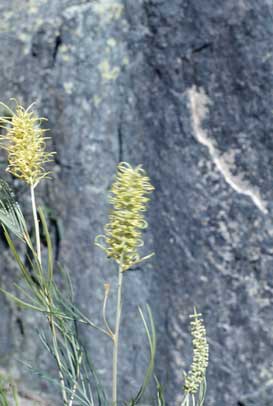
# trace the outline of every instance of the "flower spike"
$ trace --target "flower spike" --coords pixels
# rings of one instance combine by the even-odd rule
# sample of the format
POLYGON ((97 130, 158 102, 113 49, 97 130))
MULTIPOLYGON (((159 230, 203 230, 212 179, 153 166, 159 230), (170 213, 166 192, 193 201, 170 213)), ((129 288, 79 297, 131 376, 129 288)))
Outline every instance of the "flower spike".
POLYGON ((197 392, 200 386, 205 379, 206 371, 208 365, 209 349, 206 334, 206 330, 202 318, 202 314, 198 314, 195 307, 194 309, 194 314, 189 317, 193 319, 191 322, 191 329, 193 348, 193 361, 189 373, 185 375, 184 392, 193 395, 197 392))
POLYGON ((0 136, 0 147, 8 151, 8 160, 9 164, 6 170, 33 187, 37 186, 41 179, 48 177, 49 173, 44 168, 44 164, 53 160, 54 152, 46 152, 46 145, 45 140, 49 138, 43 136, 46 130, 41 128, 41 122, 47 119, 37 117, 32 110, 33 104, 26 109, 17 103, 15 113, 7 106, 3 103, 0 104, 6 108, 11 117, 0 117, 0 127, 6 130, 5 135, 0 136))
POLYGON ((139 247, 144 245, 142 238, 142 230, 147 228, 148 224, 144 217, 143 213, 147 210, 147 204, 150 199, 147 197, 154 189, 150 182, 150 180, 140 165, 133 169, 128 163, 122 162, 117 166, 117 172, 115 181, 112 186, 109 201, 113 206, 113 210, 109 214, 109 222, 105 227, 105 236, 97 236, 96 243, 106 252, 107 256, 112 258, 121 265, 124 272, 134 265, 147 259, 154 254, 141 258, 138 252, 139 247), (100 238, 104 239, 106 246, 99 243, 100 238))

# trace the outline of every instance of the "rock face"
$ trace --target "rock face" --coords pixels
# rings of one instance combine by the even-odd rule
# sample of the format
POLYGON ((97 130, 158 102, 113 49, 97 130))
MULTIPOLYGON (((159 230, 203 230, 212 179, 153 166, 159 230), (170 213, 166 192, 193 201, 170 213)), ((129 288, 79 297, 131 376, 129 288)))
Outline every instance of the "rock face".
MULTIPOLYGON (((133 164, 143 164, 156 188, 149 212, 149 231, 145 234, 146 250, 154 249, 156 256, 136 272, 128 272, 125 279, 122 331, 120 354, 120 390, 122 401, 137 391, 147 364, 147 349, 144 344, 145 334, 138 319, 137 305, 149 302, 153 310, 157 327, 158 347, 156 373, 166 389, 167 405, 180 405, 183 370, 188 370, 192 358, 188 317, 195 304, 204 315, 210 346, 207 404, 213 406, 226 405, 263 406, 272 405, 273 345, 273 284, 272 280, 273 250, 273 141, 272 134, 273 8, 270 0, 194 0, 138 0, 76 0, 0 0, 0 70, 1 100, 7 103, 12 96, 27 105, 35 101, 40 115, 48 117, 53 149, 57 151, 53 181, 47 181, 39 190, 41 203, 51 208, 56 257, 69 271, 74 282, 77 301, 84 312, 95 320, 100 318, 104 282, 110 282, 113 292, 116 282, 116 269, 93 244, 95 236, 103 232, 108 210, 107 195, 118 162, 124 160, 133 164)), ((50 386, 25 370, 18 362, 18 356, 41 368, 52 369, 34 333, 42 322, 39 316, 23 312, 1 297, 0 361, 30 389, 54 392, 50 386)), ((111 346, 90 330, 83 330, 82 334, 104 382, 110 387, 111 346)), ((2 241, 1 285, 10 288, 18 273, 2 241)), ((16 181, 17 198, 29 207, 28 190, 16 181)), ((109 317, 114 316, 114 301, 109 302, 109 317)), ((1 154, 1 168, 5 169, 5 156, 1 154)))

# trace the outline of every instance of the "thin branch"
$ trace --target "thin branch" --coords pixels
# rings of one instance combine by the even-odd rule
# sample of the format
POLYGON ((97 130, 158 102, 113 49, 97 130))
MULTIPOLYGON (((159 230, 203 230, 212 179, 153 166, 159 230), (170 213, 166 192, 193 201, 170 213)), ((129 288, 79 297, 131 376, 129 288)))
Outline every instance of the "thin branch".
POLYGON ((105 284, 104 286, 105 290, 105 294, 104 297, 102 313, 103 315, 103 319, 107 330, 112 339, 114 340, 114 334, 112 330, 109 325, 106 314, 106 310, 108 298, 109 296, 110 286, 109 284, 105 284))
POLYGON ((119 266, 118 281, 117 301, 116 316, 115 330, 114 334, 113 347, 113 354, 112 387, 112 396, 113 406, 117 406, 117 380, 118 358, 118 354, 119 336, 120 322, 121 318, 122 302, 122 291, 123 273, 122 260, 119 266))

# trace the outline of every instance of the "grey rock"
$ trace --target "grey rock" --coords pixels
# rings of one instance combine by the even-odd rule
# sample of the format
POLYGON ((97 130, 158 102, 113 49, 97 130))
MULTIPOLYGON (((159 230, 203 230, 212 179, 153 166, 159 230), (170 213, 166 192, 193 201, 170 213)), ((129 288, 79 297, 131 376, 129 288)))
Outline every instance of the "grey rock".
MULTIPOLYGON (((190 368, 191 348, 188 317, 195 304, 204 315, 210 346, 207 405, 250 405, 265 406, 272 403, 273 321, 272 311, 273 291, 271 272, 273 247, 272 218, 272 121, 273 9, 268 0, 213 1, 107 0, 94 1, 2 0, 0 7, 0 69, 1 99, 6 102, 14 96, 27 105, 36 100, 38 113, 49 118, 53 149, 57 151, 53 182, 45 182, 39 190, 39 201, 52 209, 63 231, 61 237, 55 235, 56 255, 72 275, 78 304, 93 320, 98 320, 103 298, 103 282, 110 282, 113 291, 117 279, 115 267, 93 243, 95 236, 102 233, 108 214, 107 194, 118 162, 124 160, 134 164, 142 163, 156 188, 149 212, 149 230, 145 235, 145 251, 155 250, 156 257, 137 272, 128 272, 125 279, 120 370, 120 392, 125 398, 136 392, 146 367, 148 351, 144 344, 144 332, 137 317, 137 305, 149 302, 154 312, 157 327, 158 345, 156 372, 166 389, 167 405, 179 404, 183 382, 182 371, 190 368)), ((34 331, 44 323, 36 314, 22 312, 1 297, 1 358, 3 364, 16 372, 28 388, 52 393, 52 388, 31 375, 18 363, 18 355, 47 370, 53 368, 34 337, 34 331)), ((111 346, 90 330, 81 331, 103 380, 110 391, 111 346)), ((1 282, 9 289, 18 274, 2 241, 1 282)), ((15 182, 18 198, 29 208, 28 192, 19 182, 15 182)), ((109 302, 109 315, 114 317, 114 301, 109 302)), ((4 169, 4 155, 0 162, 4 169)))

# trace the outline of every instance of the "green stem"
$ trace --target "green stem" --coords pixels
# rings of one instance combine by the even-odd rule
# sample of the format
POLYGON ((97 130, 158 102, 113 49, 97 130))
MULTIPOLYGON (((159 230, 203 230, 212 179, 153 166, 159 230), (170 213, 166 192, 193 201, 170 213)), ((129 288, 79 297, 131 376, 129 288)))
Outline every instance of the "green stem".
POLYGON ((64 377, 62 371, 62 366, 59 353, 58 346, 57 336, 54 321, 53 315, 49 315, 48 319, 52 336, 53 348, 54 354, 58 369, 59 377, 64 405, 65 406, 67 406, 68 402, 67 396, 66 394, 64 377))
MULTIPOLYGON (((65 388, 65 384, 64 377, 62 371, 62 366, 58 346, 58 341, 55 327, 54 322, 54 317, 52 313, 52 305, 50 297, 48 292, 44 292, 46 296, 46 300, 49 314, 48 316, 48 320, 52 337, 53 348, 54 354, 58 369, 63 401, 64 401, 64 406, 67 406, 68 402, 65 388)), ((30 190, 31 188, 31 197, 33 217, 35 229, 37 256, 41 266, 41 247, 40 234, 36 203, 34 188, 34 185, 31 185, 30 190)))
POLYGON ((34 187, 32 184, 30 188, 31 190, 31 198, 33 215, 35 230, 36 241, 37 253, 38 259, 41 265, 41 244, 40 239, 39 224, 37 212, 36 201, 35 196, 34 187))
POLYGON ((116 317, 115 330, 113 344, 113 358, 112 381, 112 400, 113 406, 117 406, 117 381, 118 359, 118 355, 119 335, 120 325, 122 306, 122 288, 123 276, 122 265, 120 265, 119 268, 118 281, 117 300, 116 317))
POLYGON ((72 391, 69 402, 68 406, 73 406, 73 403, 75 396, 78 385, 78 383, 80 375, 80 367, 82 360, 82 355, 81 353, 79 360, 77 364, 77 368, 75 380, 72 390, 72 391))

